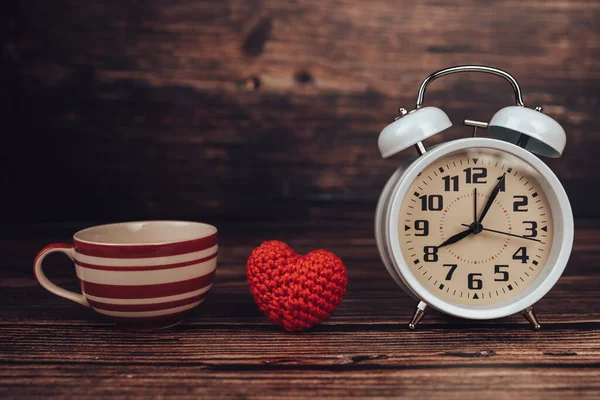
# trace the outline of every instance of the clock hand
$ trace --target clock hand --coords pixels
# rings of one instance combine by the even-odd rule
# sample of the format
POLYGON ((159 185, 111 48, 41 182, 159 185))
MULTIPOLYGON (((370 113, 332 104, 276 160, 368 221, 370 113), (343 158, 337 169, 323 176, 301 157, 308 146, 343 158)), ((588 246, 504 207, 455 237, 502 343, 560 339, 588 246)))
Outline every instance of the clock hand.
POLYGON ((474 210, 473 208, 474 217, 473 222, 476 223, 477 223, 477 188, 474 188, 474 210))
POLYGON ((487 203, 486 203, 482 212, 479 218, 478 223, 481 223, 498 194, 500 190, 500 188, 503 183, 505 179, 506 173, 504 173, 500 179, 499 179, 497 184, 493 189, 489 196, 487 203))
POLYGON ((473 233, 473 229, 469 227, 470 228, 457 234, 449 238, 437 247, 438 249, 441 247, 451 244, 455 243, 463 239, 473 233))
MULTIPOLYGON (((506 232, 499 231, 491 229, 484 228, 480 228, 484 231, 488 231, 496 233, 514 237, 530 240, 539 242, 543 244, 541 240, 525 236, 518 235, 506 232)), ((468 226, 470 227, 472 225, 462 224, 460 225, 464 226, 468 226)))

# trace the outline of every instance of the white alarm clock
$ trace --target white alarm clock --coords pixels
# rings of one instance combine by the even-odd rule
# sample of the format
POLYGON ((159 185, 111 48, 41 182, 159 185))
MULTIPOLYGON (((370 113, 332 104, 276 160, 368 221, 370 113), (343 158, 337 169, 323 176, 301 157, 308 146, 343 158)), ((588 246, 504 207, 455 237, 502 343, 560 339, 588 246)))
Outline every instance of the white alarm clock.
POLYGON ((418 93, 416 108, 409 112, 400 108, 400 115, 380 133, 378 144, 382 157, 387 158, 414 145, 419 155, 410 165, 398 169, 387 182, 379 199, 375 219, 375 232, 378 249, 383 262, 395 281, 419 302, 409 326, 413 330, 430 307, 453 316, 471 319, 494 319, 521 312, 537 330, 540 326, 531 307, 555 285, 567 264, 572 247, 574 230, 572 210, 564 189, 552 170, 535 155, 559 158, 566 144, 565 130, 554 120, 543 113, 541 107, 531 109, 524 106, 520 88, 516 80, 507 72, 487 66, 457 66, 433 73, 423 81, 418 93), (426 150, 422 141, 452 126, 447 115, 439 108, 422 106, 427 85, 438 77, 459 72, 481 72, 503 77, 513 86, 517 105, 504 108, 495 114, 489 123, 465 119, 465 125, 473 126, 473 136, 448 142, 426 150), (494 138, 476 138, 477 128, 489 128, 494 138))

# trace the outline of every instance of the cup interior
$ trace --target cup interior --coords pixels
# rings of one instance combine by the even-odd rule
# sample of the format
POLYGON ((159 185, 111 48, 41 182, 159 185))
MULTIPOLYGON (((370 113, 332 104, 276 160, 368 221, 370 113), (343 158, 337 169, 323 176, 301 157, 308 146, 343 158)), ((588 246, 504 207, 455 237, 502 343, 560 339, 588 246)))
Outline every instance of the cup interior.
POLYGON ((74 237, 77 241, 95 244, 117 245, 162 244, 192 240, 204 238, 217 232, 217 229, 211 225, 197 222, 177 221, 142 221, 140 222, 130 222, 102 225, 89 228, 77 232, 74 237))

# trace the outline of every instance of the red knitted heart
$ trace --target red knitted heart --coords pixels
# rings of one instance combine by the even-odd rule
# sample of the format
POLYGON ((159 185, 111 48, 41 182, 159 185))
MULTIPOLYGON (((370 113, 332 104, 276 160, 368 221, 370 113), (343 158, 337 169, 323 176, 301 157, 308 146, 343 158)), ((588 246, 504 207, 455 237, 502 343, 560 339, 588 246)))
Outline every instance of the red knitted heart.
POLYGON ((315 250, 304 256, 298 255, 287 244, 277 241, 268 241, 253 250, 247 262, 247 274, 250 290, 260 310, 275 323, 281 326, 288 331, 302 331, 319 324, 329 317, 341 301, 347 287, 347 272, 341 260, 332 253, 324 250, 315 250))

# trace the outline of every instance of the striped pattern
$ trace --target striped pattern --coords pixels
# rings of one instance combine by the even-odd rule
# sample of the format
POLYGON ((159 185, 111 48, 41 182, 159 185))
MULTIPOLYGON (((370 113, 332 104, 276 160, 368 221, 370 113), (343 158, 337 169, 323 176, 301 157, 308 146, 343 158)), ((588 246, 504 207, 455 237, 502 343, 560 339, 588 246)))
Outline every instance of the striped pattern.
POLYGON ((89 303, 97 312, 121 320, 159 323, 164 320, 171 320, 203 302, 214 280, 218 248, 216 234, 206 238, 185 242, 163 245, 111 246, 75 242, 74 260, 82 291, 89 303))

